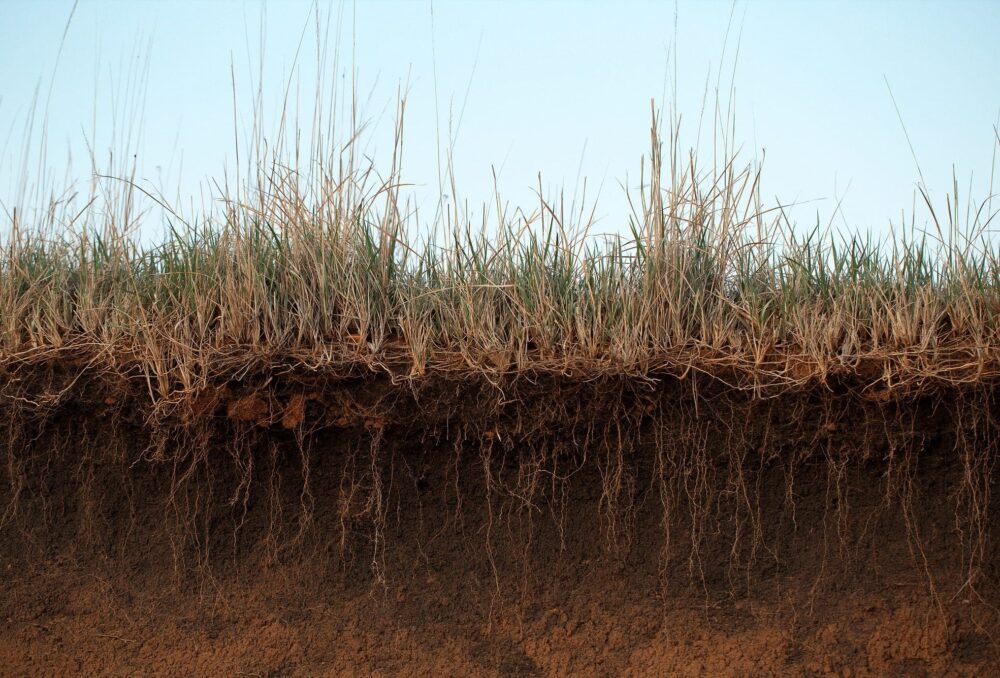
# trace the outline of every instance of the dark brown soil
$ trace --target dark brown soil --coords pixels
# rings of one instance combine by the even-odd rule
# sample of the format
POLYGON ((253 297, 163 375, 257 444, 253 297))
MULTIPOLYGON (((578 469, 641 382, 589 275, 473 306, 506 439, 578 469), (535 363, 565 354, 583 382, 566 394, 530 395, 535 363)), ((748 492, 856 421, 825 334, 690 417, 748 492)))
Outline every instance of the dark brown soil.
POLYGON ((485 391, 446 383, 419 392, 389 384, 253 388, 242 384, 206 393, 176 422, 155 428, 133 399, 83 391, 42 416, 22 409, 0 430, 6 469, 0 488, 0 673, 7 675, 157 674, 162 675, 986 675, 1000 673, 1000 563, 996 547, 1000 514, 992 494, 998 440, 994 392, 948 393, 900 401, 841 392, 801 393, 766 401, 704 385, 695 398, 686 383, 647 392, 612 384, 568 385, 537 381, 520 392, 515 410, 482 405, 485 391))

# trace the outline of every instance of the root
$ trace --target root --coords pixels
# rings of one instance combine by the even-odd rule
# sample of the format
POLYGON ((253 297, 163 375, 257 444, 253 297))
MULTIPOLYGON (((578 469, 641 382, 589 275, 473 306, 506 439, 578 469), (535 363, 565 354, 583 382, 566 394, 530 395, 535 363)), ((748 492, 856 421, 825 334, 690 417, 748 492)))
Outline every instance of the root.
POLYGON ((297 558, 328 557, 341 569, 360 561, 374 586, 388 586, 394 536, 415 523, 425 541, 453 531, 463 535, 483 561, 498 610, 512 576, 525 593, 536 576, 538 553, 564 553, 571 535, 580 538, 580 500, 594 507, 595 549, 624 566, 655 541, 661 586, 694 585, 706 595, 748 596, 769 577, 813 555, 814 595, 835 571, 877 562, 884 530, 903 529, 910 558, 940 608, 949 595, 990 596, 997 504, 992 492, 1000 441, 995 390, 984 386, 907 399, 805 389, 766 399, 703 380, 696 389, 672 377, 649 383, 614 377, 587 383, 569 379, 424 382, 420 387, 367 377, 353 382, 236 380, 151 407, 140 397, 107 396, 108 383, 75 376, 36 383, 48 400, 23 384, 6 390, 0 530, 47 548, 40 529, 72 515, 74 549, 100 552, 126 564, 136 539, 161 538, 179 583, 193 572, 207 579, 223 561, 265 568, 297 558), (929 520, 928 501, 950 500, 962 580, 950 588, 936 575, 944 566, 941 529, 929 520), (579 493, 594 478, 596 494, 579 493), (445 518, 424 521, 425 509, 445 518))

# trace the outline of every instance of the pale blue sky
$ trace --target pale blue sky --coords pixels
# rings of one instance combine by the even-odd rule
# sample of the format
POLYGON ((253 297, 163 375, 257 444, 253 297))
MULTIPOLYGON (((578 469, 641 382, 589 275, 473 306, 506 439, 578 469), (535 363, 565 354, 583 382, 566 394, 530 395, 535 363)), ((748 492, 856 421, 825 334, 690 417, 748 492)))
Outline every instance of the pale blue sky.
MULTIPOLYGON (((492 168, 497 168, 502 194, 513 203, 529 203, 540 171, 547 191, 563 185, 570 200, 579 174, 589 177, 589 196, 604 182, 598 213, 604 231, 623 227, 625 205, 619 182, 637 179, 639 158, 648 151, 650 98, 682 112, 682 144, 696 145, 704 84, 714 89, 720 66, 726 97, 735 55, 737 141, 748 162, 766 151, 764 194, 788 202, 814 200, 794 212, 801 223, 829 217, 840 196, 847 225, 881 231, 913 202, 917 171, 884 80, 890 83, 931 193, 938 199, 950 188, 953 165, 964 193, 972 173, 974 194, 984 198, 988 191, 1000 97, 1000 2, 681 2, 677 3, 515 2, 366 2, 319 6, 330 22, 326 80, 349 82, 352 64, 356 67, 363 117, 375 124, 367 148, 377 158, 385 158, 398 88, 408 88, 404 178, 415 183, 424 214, 432 212, 437 185, 438 133, 446 145, 449 115, 461 121, 454 150, 459 195, 475 204, 491 200, 492 168)), ((308 104, 317 78, 315 27, 310 24, 310 2, 212 1, 119 2, 79 0, 56 69, 56 59, 72 1, 0 2, 0 196, 9 206, 22 176, 24 126, 35 92, 47 114, 49 183, 62 184, 70 154, 73 177, 88 177, 87 142, 104 158, 109 146, 121 147, 133 122, 140 179, 165 188, 171 197, 196 193, 201 180, 234 168, 233 99, 230 64, 235 68, 239 125, 249 121, 264 25, 264 132, 272 132, 299 41, 307 25, 295 77, 301 101, 308 104)), ((711 114, 703 123, 701 149, 710 150, 711 114)))

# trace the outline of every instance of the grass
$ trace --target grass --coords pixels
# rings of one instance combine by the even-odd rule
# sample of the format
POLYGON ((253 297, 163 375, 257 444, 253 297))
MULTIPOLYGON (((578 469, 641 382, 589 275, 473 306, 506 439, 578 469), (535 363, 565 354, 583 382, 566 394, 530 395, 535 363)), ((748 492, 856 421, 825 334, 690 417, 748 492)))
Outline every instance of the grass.
POLYGON ((940 216, 923 190, 929 230, 910 229, 883 241, 822 228, 794 229, 781 205, 766 208, 760 194, 759 170, 730 157, 706 171, 670 137, 665 148, 654 116, 652 154, 620 235, 604 236, 556 199, 514 212, 497 205, 495 221, 448 212, 429 230, 420 230, 404 202, 396 157, 386 179, 354 162, 318 164, 309 173, 271 156, 236 192, 225 191, 216 210, 183 217, 127 178, 97 183, 83 210, 54 199, 24 219, 25 207, 8 212, 7 241, 0 256, 0 366, 74 359, 93 368, 146 377, 153 403, 172 401, 256 367, 282 364, 312 371, 376 370, 415 380, 437 372, 495 375, 543 371, 589 376, 612 373, 636 376, 700 371, 763 394, 845 375, 868 385, 921 389, 932 384, 992 380, 1000 373, 1000 254, 989 232, 995 216, 987 200, 960 218, 957 187, 940 216), (166 237, 149 245, 135 235, 157 203, 165 209, 166 237))

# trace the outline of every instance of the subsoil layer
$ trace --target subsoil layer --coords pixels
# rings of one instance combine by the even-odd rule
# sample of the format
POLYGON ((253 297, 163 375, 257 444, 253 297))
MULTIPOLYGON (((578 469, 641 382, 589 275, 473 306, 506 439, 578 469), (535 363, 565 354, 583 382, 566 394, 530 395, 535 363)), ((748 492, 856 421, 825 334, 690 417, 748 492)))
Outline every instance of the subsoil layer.
MULTIPOLYGON (((13 442, 8 426, 0 556, 0 672, 4 675, 838 675, 987 675, 1000 673, 995 500, 978 500, 980 534, 959 512, 969 501, 969 461, 962 462, 956 417, 933 403, 906 404, 908 417, 855 399, 830 420, 830 408, 777 403, 747 422, 740 455, 710 453, 735 440, 704 402, 687 432, 702 431, 708 457, 666 468, 656 462, 657 436, 630 445, 620 464, 591 438, 555 430, 534 467, 502 425, 486 424, 472 434, 380 420, 325 423, 301 433, 317 398, 291 398, 296 421, 240 416, 239 399, 213 404, 208 416, 216 432, 199 442, 210 455, 196 463, 157 456, 140 417, 111 417, 92 407, 55 413, 13 442), (230 441, 240 439, 245 456, 231 454, 230 441), (665 473, 677 492, 663 492, 665 473)), ((976 439, 993 455, 996 440, 989 434, 976 439)), ((970 486, 989 490, 993 477, 970 486)), ((176 449, 197 443, 181 436, 176 449)))

